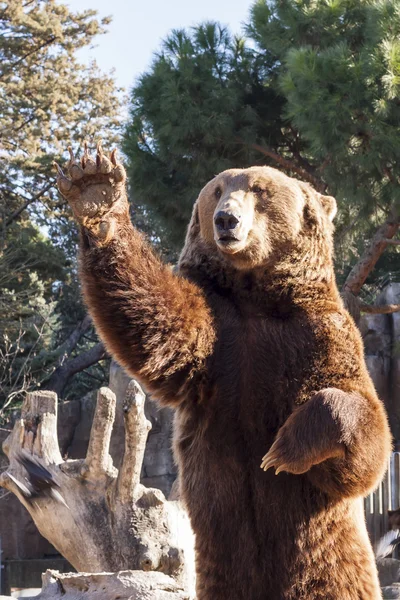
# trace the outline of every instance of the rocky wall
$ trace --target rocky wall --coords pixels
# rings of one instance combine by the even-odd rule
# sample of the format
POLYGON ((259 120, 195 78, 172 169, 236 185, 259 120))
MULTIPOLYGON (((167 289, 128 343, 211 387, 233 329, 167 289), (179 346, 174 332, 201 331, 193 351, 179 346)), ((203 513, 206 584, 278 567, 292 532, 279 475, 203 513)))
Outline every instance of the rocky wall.
MULTIPOLYGON (((366 362, 378 393, 385 403, 393 436, 397 448, 400 443, 400 312, 387 315, 363 315, 359 325, 364 342, 366 362)), ((374 303, 379 305, 394 304, 400 304, 400 283, 391 283, 383 291, 374 303)))

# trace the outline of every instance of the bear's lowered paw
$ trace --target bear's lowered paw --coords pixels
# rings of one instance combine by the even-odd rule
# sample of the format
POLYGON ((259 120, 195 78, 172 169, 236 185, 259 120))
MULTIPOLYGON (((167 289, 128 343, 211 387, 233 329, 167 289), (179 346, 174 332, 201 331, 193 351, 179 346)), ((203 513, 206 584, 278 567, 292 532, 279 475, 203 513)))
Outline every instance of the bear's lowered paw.
POLYGON ((341 434, 334 419, 323 410, 316 411, 316 406, 312 403, 301 407, 290 416, 278 432, 275 440, 267 454, 262 459, 261 468, 265 471, 274 466, 276 475, 283 471, 297 475, 305 473, 314 466, 332 458, 345 458, 345 447, 341 440, 341 434), (328 425, 327 420, 331 421, 328 425))

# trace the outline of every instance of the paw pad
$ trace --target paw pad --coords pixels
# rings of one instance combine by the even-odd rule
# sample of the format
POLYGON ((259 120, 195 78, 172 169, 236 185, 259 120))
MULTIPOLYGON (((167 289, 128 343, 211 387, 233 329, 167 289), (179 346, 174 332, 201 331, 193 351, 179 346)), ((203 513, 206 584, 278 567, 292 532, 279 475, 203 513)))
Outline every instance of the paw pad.
POLYGON ((71 147, 67 148, 71 157, 66 167, 66 175, 57 163, 57 183, 60 193, 67 199, 73 210, 75 216, 83 225, 88 226, 88 219, 101 218, 125 195, 122 193, 126 175, 124 167, 117 161, 116 150, 112 151, 110 155, 106 156, 100 143, 97 146, 96 157, 90 155, 87 143, 85 143, 83 155, 80 160, 76 159, 71 147))

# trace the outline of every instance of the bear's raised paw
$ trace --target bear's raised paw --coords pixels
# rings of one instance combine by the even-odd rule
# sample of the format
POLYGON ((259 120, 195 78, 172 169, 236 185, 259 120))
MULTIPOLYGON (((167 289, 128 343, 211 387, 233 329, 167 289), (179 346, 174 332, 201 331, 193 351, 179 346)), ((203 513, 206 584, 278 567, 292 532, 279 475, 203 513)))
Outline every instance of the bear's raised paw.
POLYGON ((112 223, 108 216, 124 213, 128 214, 128 203, 125 192, 126 173, 124 167, 116 160, 116 150, 112 151, 109 157, 105 155, 100 143, 97 146, 96 158, 90 155, 85 143, 83 156, 79 161, 75 159, 72 149, 68 148, 70 155, 70 159, 67 165, 67 175, 63 172, 60 166, 56 164, 57 170, 57 184, 60 192, 70 205, 77 221, 97 237, 101 239, 109 236, 112 223))

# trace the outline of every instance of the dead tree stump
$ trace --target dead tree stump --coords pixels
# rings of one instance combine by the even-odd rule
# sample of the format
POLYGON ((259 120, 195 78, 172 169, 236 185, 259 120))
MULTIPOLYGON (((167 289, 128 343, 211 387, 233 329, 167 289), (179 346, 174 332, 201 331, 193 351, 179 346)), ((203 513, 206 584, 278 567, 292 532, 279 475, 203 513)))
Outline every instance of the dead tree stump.
POLYGON ((151 426, 144 414, 145 394, 133 379, 127 389, 124 408, 125 440, 125 454, 119 471, 113 467, 109 446, 115 415, 116 397, 107 387, 99 390, 86 459, 63 461, 59 450, 57 434, 57 397, 54 392, 42 391, 28 394, 22 408, 21 417, 2 446, 11 466, 0 478, 0 485, 12 491, 26 507, 42 535, 49 540, 77 571, 89 573, 114 572, 128 569, 148 571, 159 571, 173 577, 183 589, 192 591, 194 583, 194 561, 193 536, 187 515, 178 501, 167 501, 161 490, 143 487, 140 483, 140 474, 147 437, 151 426), (49 496, 40 496, 26 499, 12 478, 24 483, 27 473, 17 459, 22 451, 30 454, 52 473, 67 506, 49 496))

